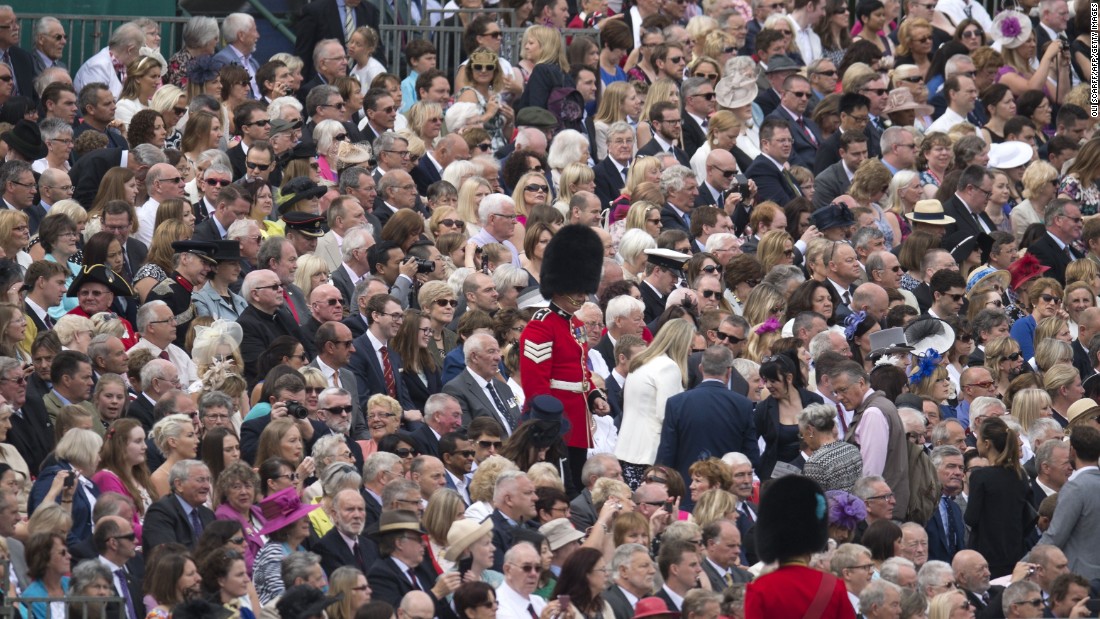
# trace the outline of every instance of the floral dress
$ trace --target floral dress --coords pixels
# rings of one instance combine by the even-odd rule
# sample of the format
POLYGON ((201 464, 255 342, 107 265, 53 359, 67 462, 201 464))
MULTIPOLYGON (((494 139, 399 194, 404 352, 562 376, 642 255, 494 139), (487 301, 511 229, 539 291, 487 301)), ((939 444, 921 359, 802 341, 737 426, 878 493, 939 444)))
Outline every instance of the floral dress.
MULTIPOLYGON (((489 120, 482 124, 482 128, 489 133, 493 152, 498 150, 506 145, 508 140, 504 134, 504 130, 506 119, 504 115, 499 111, 489 120)), ((465 91, 471 91, 475 94, 480 111, 484 113, 486 109, 487 99, 478 91, 472 87, 463 87, 455 97, 461 96, 465 91)), ((495 97, 496 95, 490 91, 490 97, 495 97)))
POLYGON ((186 90, 188 80, 187 75, 187 66, 194 57, 184 48, 170 56, 168 63, 168 68, 165 82, 186 90))
POLYGON ((1083 187, 1076 174, 1068 174, 1061 182, 1058 189, 1058 194, 1065 194, 1080 205, 1080 209, 1083 216, 1089 216, 1097 214, 1100 210, 1100 189, 1095 181, 1087 187, 1083 187))

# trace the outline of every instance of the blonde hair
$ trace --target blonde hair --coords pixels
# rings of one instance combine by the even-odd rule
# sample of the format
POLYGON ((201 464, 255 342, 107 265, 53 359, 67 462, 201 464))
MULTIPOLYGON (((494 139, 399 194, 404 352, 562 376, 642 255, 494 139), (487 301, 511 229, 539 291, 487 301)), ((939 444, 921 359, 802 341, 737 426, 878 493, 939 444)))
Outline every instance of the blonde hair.
POLYGON ((478 187, 485 187, 492 193, 492 186, 487 180, 479 176, 474 176, 464 181, 459 189, 456 210, 459 218, 468 223, 480 226, 479 216, 477 211, 478 207, 474 202, 478 187))
POLYGON ((562 41, 562 37, 557 29, 539 25, 529 26, 524 35, 524 40, 530 37, 540 44, 540 56, 534 60, 534 64, 555 63, 565 72, 569 71, 570 67, 562 41))
POLYGON ((706 58, 712 62, 717 67, 718 63, 715 59, 720 57, 724 52, 725 48, 733 45, 734 40, 731 35, 721 30, 714 30, 706 34, 701 45, 697 45, 694 49, 694 54, 698 60, 706 58))
POLYGON ((99 458, 99 453, 103 443, 103 439, 93 431, 80 428, 71 428, 61 438, 58 442, 54 452, 57 458, 67 461, 75 467, 91 472, 96 470, 99 458))
POLYGON ((192 419, 187 415, 183 414, 170 414, 155 423, 152 429, 151 434, 154 444, 164 455, 169 455, 171 450, 169 441, 177 439, 189 428, 193 429, 192 419))
POLYGON ((651 202, 640 200, 631 205, 625 219, 625 230, 638 229, 648 232, 646 228, 646 220, 650 211, 655 210, 659 212, 661 207, 651 202))
POLYGON ((1049 162, 1039 159, 1028 165, 1023 174, 1022 179, 1023 190, 1022 197, 1029 199, 1036 195, 1039 189, 1051 182, 1059 179, 1059 171, 1054 168, 1049 162))
POLYGON ((622 109, 630 91, 635 90, 632 83, 625 81, 618 81, 610 84, 603 90, 594 119, 609 124, 627 120, 626 115, 622 109))
POLYGON ((573 194, 570 186, 574 184, 587 183, 594 182, 595 176, 593 169, 585 164, 575 162, 569 164, 561 171, 559 185, 558 196, 560 201, 564 201, 567 205, 573 194))
POLYGON ((679 88, 674 81, 666 77, 662 77, 653 82, 648 88, 645 98, 645 102, 639 116, 639 122, 649 122, 651 109, 658 101, 672 101, 674 97, 679 102, 680 96, 679 88))
POLYGON ((528 476, 536 488, 543 487, 550 487, 555 488, 564 492, 565 490, 563 481, 554 465, 548 462, 538 462, 530 466, 527 472, 528 476))
POLYGON ((717 488, 712 488, 702 493, 692 512, 695 524, 702 528, 714 522, 725 518, 727 514, 734 512, 736 505, 736 497, 728 491, 717 488))
MULTIPOLYGON (((546 184, 546 178, 542 173, 536 172, 526 172, 518 181, 513 192, 512 197, 517 215, 526 217, 530 214, 530 210, 527 205, 524 196, 524 189, 527 184, 534 181, 546 184)), ((548 190, 546 204, 550 205, 549 199, 550 197, 548 190)))
POLYGON ((511 461, 499 455, 492 455, 479 464, 468 486, 468 491, 472 501, 492 502, 496 481, 499 476, 506 471, 519 471, 518 467, 511 461))
POLYGON ((695 327, 692 323, 685 320, 670 320, 664 324, 655 336, 650 346, 633 358, 630 363, 630 372, 635 371, 647 363, 660 356, 669 356, 677 365, 681 374, 681 382, 686 386, 688 377, 687 366, 687 358, 690 352, 695 333, 695 327))
POLYGON ((723 109, 718 111, 710 117, 708 121, 707 142, 714 148, 714 136, 718 133, 730 130, 736 128, 741 128, 743 125, 742 121, 730 110, 723 109))
POLYGON ((777 266, 784 257, 785 246, 787 242, 793 243, 793 238, 786 230, 778 229, 776 230, 770 230, 760 237, 757 251, 757 255, 763 267, 765 273, 769 272, 773 267, 777 266))
POLYGON ((322 272, 329 272, 331 277, 331 270, 328 266, 326 260, 315 254, 307 254, 298 258, 297 265, 297 270, 295 274, 294 281, 295 285, 301 289, 307 301, 314 287, 311 282, 313 275, 322 272))
MULTIPOLYGON (((916 383, 910 382, 910 389, 912 393, 924 397, 932 397, 932 389, 936 382, 949 377, 947 369, 941 366, 937 366, 930 374, 923 377, 916 383)), ((937 402, 938 405, 943 402, 937 402)))
POLYGON ((893 176, 885 165, 876 159, 868 159, 863 161, 855 172, 849 189, 847 193, 861 205, 867 206, 871 201, 871 195, 878 192, 883 186, 888 188, 893 176))
POLYGON ((637 190, 639 185, 645 182, 648 175, 653 169, 660 171, 662 167, 659 157, 636 157, 632 163, 629 170, 627 179, 623 189, 623 194, 632 197, 637 190))
POLYGON ((72 516, 57 503, 43 503, 37 507, 31 515, 27 523, 27 532, 29 536, 39 533, 51 533, 63 531, 66 536, 72 528, 73 524, 72 516))
POLYGON ((616 479, 606 478, 599 478, 595 482, 591 491, 591 497, 593 505, 599 507, 613 496, 628 499, 632 498, 632 493, 629 486, 625 483, 616 479))
POLYGON ((1045 390, 1036 388, 1022 389, 1014 395, 1011 404, 1011 413, 1020 423, 1022 427, 1029 428, 1036 419, 1040 418, 1040 410, 1045 407, 1049 408, 1053 404, 1049 395, 1045 390))

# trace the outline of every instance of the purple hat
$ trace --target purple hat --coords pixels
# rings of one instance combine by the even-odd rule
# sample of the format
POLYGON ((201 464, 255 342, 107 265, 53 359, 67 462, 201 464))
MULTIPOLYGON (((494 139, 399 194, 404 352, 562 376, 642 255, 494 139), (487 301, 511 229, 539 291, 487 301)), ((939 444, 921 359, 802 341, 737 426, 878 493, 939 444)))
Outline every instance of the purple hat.
POLYGON ((320 504, 303 505, 295 487, 288 487, 261 500, 260 505, 266 523, 259 533, 263 535, 268 535, 294 523, 318 508, 320 504))

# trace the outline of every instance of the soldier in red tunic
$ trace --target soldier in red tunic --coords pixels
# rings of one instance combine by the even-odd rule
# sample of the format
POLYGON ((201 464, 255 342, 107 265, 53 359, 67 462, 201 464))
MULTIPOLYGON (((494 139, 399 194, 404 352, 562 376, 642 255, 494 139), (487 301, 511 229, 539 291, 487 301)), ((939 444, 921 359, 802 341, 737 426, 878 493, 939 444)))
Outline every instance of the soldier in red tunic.
POLYGON ((520 369, 526 401, 531 402, 536 395, 549 394, 562 402, 565 416, 571 427, 565 437, 571 473, 577 488, 583 487, 580 472, 587 458, 587 451, 592 445, 593 415, 608 415, 610 410, 603 392, 594 385, 588 359, 588 346, 583 322, 573 314, 598 290, 602 270, 603 252, 602 242, 590 226, 568 225, 555 234, 545 249, 539 288, 542 296, 550 301, 549 307, 538 311, 527 325, 520 337, 520 369))

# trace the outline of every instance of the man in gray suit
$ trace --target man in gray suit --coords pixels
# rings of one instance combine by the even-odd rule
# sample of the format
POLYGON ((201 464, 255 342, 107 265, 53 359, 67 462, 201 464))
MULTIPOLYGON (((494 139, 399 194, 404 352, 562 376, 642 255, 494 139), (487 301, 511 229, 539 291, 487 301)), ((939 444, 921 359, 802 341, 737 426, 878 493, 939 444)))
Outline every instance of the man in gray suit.
POLYGON ((1100 471, 1097 467, 1100 456, 1100 431, 1097 427, 1095 417, 1098 409, 1092 408, 1084 414, 1092 413, 1093 418, 1074 429, 1070 439, 1070 456, 1075 466, 1075 472, 1058 493, 1058 507, 1049 526, 1038 543, 1054 545, 1062 549, 1069 560, 1069 570, 1090 580, 1100 578, 1100 562, 1095 551, 1100 543, 1100 531, 1087 516, 1100 508, 1100 471))
POLYGON ((640 544, 629 543, 618 546, 611 561, 611 574, 614 582, 604 593, 604 597, 612 608, 615 619, 631 619, 634 615, 634 607, 639 599, 650 596, 654 590, 656 566, 646 547, 640 544))
POLYGON ((350 229, 366 224, 365 211, 359 200, 352 196, 342 195, 332 201, 326 214, 329 231, 319 239, 314 253, 325 260, 331 272, 335 272, 343 261, 341 251, 343 239, 350 229))
POLYGON ((260 36, 255 20, 251 15, 244 13, 232 13, 224 19, 221 29, 223 37, 228 43, 221 51, 214 55, 214 60, 218 69, 227 64, 237 64, 245 68, 250 77, 250 91, 252 99, 259 99, 261 95, 255 80, 255 75, 260 63, 252 56, 255 52, 260 36))
POLYGON ((741 554, 742 535, 734 522, 723 519, 714 522, 704 527, 701 539, 705 557, 701 562, 704 574, 709 581, 711 590, 719 593, 736 584, 749 582, 753 577, 737 564, 741 554))
POLYGON ((509 437, 519 423, 520 411, 512 392, 506 384, 495 377, 501 358, 500 348, 494 337, 486 333, 475 333, 468 338, 463 347, 467 367, 443 387, 443 392, 456 398, 461 406, 463 417, 463 426, 467 426, 473 417, 482 416, 490 416, 500 423, 509 437))
POLYGON ((865 134, 857 132, 850 132, 841 134, 838 148, 841 160, 826 168, 815 180, 814 210, 818 209, 828 205, 837 197, 846 193, 856 170, 859 166, 868 156, 868 140, 865 134))
POLYGON ((329 387, 342 388, 350 393, 353 409, 351 417, 351 428, 349 434, 353 440, 365 440, 369 438, 369 431, 362 411, 360 407, 356 380, 354 375, 346 366, 354 349, 352 333, 348 327, 340 322, 330 321, 324 323, 317 329, 314 339, 318 354, 308 365, 321 371, 329 387))
POLYGON ((269 269, 277 275, 283 287, 282 293, 285 303, 278 311, 290 313, 295 323, 301 325, 310 317, 309 307, 303 291, 293 283, 293 278, 298 255, 292 243, 284 236, 273 236, 262 243, 258 256, 258 269, 269 269))
POLYGON ((33 34, 35 49, 32 55, 32 74, 36 77, 46 69, 52 67, 67 69, 66 65, 60 60, 67 42, 66 34, 63 26, 59 20, 51 16, 45 16, 35 21, 33 34))

